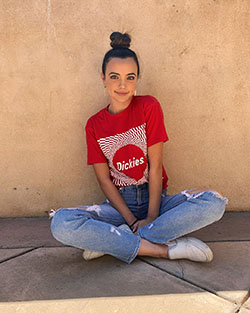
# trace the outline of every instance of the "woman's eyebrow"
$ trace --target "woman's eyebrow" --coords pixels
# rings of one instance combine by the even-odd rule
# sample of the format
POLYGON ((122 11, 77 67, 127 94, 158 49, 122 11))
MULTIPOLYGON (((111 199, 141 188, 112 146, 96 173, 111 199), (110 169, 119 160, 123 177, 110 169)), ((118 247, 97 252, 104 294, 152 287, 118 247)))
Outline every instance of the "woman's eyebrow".
POLYGON ((120 75, 120 74, 115 72, 111 72, 107 75, 115 74, 116 75, 120 75))
MULTIPOLYGON (((111 76, 109 75, 119 75, 120 77, 120 74, 116 72, 111 72, 107 75, 111 76)), ((127 76, 132 76, 130 75, 136 76, 136 74, 132 72, 127 74, 125 75, 127 76)))

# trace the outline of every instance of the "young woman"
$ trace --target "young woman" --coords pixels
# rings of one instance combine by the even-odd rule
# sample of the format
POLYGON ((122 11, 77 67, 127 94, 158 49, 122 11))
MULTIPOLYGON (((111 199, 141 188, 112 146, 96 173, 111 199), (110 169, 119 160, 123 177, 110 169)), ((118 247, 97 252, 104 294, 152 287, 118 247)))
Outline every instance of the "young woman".
POLYGON ((130 49, 130 35, 116 32, 110 35, 112 49, 107 52, 103 61, 101 78, 110 98, 110 104, 89 119, 86 126, 86 133, 88 153, 88 163, 93 165, 95 174, 102 190, 107 198, 103 204, 76 208, 62 208, 53 213, 51 228, 53 236, 61 242, 84 250, 83 256, 86 260, 108 254, 128 263, 132 262, 137 255, 173 259, 187 259, 200 262, 210 262, 214 255, 206 244, 195 238, 183 236, 218 220, 222 217, 227 199, 214 191, 190 190, 182 192, 176 195, 167 195, 167 177, 162 160, 163 143, 168 140, 164 124, 162 111, 159 103, 153 96, 135 96, 136 87, 140 72, 139 63, 135 52, 130 49))

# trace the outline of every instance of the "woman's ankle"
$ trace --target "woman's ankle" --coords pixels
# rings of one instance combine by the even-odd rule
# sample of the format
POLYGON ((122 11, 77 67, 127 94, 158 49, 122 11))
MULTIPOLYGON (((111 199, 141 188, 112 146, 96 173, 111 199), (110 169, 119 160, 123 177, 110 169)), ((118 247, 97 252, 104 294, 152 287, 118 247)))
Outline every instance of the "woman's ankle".
POLYGON ((154 243, 151 242, 144 239, 141 239, 141 245, 139 250, 138 255, 145 256, 149 256, 159 258, 168 258, 168 247, 165 245, 154 243))

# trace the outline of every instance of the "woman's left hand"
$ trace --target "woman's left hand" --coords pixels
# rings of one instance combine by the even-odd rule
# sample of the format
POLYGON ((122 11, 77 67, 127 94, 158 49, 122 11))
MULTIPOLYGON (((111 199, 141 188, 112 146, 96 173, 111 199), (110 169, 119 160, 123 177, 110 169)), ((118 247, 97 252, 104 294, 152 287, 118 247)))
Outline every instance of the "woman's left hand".
POLYGON ((137 231, 138 229, 143 227, 148 224, 152 222, 155 219, 147 217, 146 219, 139 220, 133 225, 132 229, 133 233, 137 235, 137 231))

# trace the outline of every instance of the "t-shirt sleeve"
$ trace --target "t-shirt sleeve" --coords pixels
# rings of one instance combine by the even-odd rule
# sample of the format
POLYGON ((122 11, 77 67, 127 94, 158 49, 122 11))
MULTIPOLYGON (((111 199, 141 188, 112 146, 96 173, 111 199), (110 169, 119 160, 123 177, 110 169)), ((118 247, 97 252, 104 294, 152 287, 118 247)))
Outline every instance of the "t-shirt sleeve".
POLYGON ((159 102, 153 97, 149 96, 146 101, 144 105, 144 108, 146 123, 147 145, 148 147, 160 142, 166 142, 168 139, 164 123, 164 118, 162 110, 159 102))
POLYGON ((87 150, 87 164, 89 165, 97 163, 105 163, 108 161, 107 160, 104 155, 100 148, 95 135, 94 128, 90 119, 89 119, 86 125, 85 130, 86 134, 87 150))

